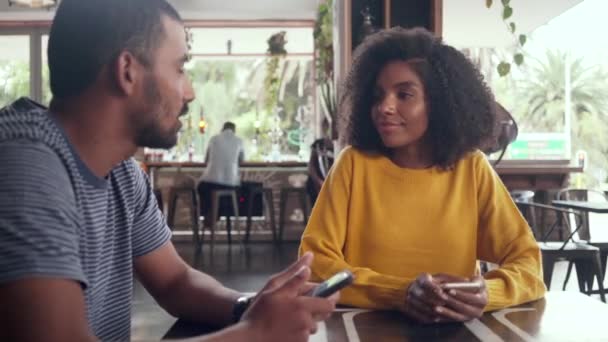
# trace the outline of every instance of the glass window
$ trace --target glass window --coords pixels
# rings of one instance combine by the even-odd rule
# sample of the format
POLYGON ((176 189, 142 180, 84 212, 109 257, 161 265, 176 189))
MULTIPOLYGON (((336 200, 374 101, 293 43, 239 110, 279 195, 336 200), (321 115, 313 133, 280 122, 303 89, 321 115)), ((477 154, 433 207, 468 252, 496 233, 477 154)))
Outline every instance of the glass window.
MULTIPOLYGON (((495 42, 482 38, 491 36, 486 32, 480 32, 477 46, 474 39, 464 42, 466 38, 457 26, 444 25, 444 37, 447 42, 463 49, 478 65, 495 94, 497 100, 507 108, 517 121, 520 131, 517 141, 512 144, 506 154, 506 159, 554 159, 575 161, 578 155, 585 154, 587 167, 583 181, 575 179, 576 186, 594 186, 606 182, 606 171, 608 167, 608 85, 608 45, 604 44, 608 23, 603 16, 608 10, 608 2, 601 0, 585 0, 573 5, 561 5, 541 11, 533 11, 526 7, 513 7, 514 15, 507 22, 515 22, 527 36, 527 40, 522 49, 516 49, 517 38, 512 36, 506 41, 497 37, 508 31, 508 26, 502 22, 500 14, 500 2, 494 2, 497 32, 494 36, 495 42), (511 71, 506 77, 499 77, 496 67, 502 61, 512 62, 511 71), (524 63, 517 68, 512 61, 516 52, 523 53, 524 63), (541 20, 537 17, 553 12, 551 17, 541 20)), ((448 16, 446 23, 457 21, 449 19, 450 13, 449 7, 443 16, 448 16)), ((487 12, 484 4, 478 6, 487 12)))
POLYGON ((208 141, 210 137, 220 132, 225 121, 233 121, 237 127, 237 135, 244 140, 246 161, 257 161, 306 160, 309 154, 309 147, 314 137, 314 93, 312 28, 192 28, 192 59, 186 66, 194 86, 196 98, 191 104, 189 114, 183 117, 184 124, 177 146, 163 158, 177 160, 204 160, 208 141), (268 47, 267 38, 280 31, 286 31, 287 43, 285 47, 288 54, 279 61, 278 70, 281 80, 278 95, 278 105, 271 110, 266 109, 265 102, 268 92, 265 83, 268 59, 266 52, 268 47), (230 55, 227 50, 227 40, 232 40, 230 55), (206 126, 203 134, 200 128, 201 122, 206 126))
POLYGON ((30 41, 28 35, 0 35, 0 108, 21 97, 30 95, 30 41))
POLYGON ((279 94, 279 107, 270 113, 266 110, 264 104, 266 93, 264 82, 267 60, 263 57, 246 58, 242 57, 220 58, 195 57, 187 66, 193 82, 196 98, 190 106, 190 113, 183 117, 184 125, 178 144, 170 158, 181 160, 189 158, 189 152, 194 149, 194 160, 203 160, 207 142, 211 136, 220 132, 225 121, 233 121, 237 127, 237 133, 244 141, 246 159, 250 161, 276 160, 303 160, 309 155, 309 146, 313 138, 313 100, 312 57, 289 56, 280 62, 283 78, 279 94), (201 119, 206 126, 204 133, 200 131, 201 119))

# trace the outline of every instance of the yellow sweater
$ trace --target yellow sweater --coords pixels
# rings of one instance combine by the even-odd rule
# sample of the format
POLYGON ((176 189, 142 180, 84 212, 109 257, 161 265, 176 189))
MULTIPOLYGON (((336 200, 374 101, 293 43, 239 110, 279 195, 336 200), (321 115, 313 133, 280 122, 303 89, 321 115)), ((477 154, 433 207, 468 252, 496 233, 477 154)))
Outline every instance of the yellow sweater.
POLYGON ((499 264, 500 268, 485 274, 489 300, 487 311, 518 304, 541 298, 545 291, 542 275, 540 251, 530 229, 503 184, 481 152, 471 153, 458 162, 452 170, 399 168, 384 156, 368 154, 352 148, 346 148, 335 163, 322 188, 301 241, 300 252, 313 251, 312 278, 318 282, 343 269, 350 269, 357 276, 354 284, 342 291, 341 304, 378 309, 402 309, 405 302, 405 289, 421 273, 446 273, 470 278, 477 272, 477 259, 499 264))

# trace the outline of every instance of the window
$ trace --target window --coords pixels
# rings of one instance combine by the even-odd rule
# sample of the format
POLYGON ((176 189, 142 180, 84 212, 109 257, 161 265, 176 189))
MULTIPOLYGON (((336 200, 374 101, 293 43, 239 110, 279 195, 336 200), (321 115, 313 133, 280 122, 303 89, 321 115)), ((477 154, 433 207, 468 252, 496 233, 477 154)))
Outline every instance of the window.
MULTIPOLYGON (((234 121, 237 126, 237 133, 244 141, 247 160, 256 161, 304 160, 308 158, 310 145, 314 137, 313 129, 316 116, 316 100, 314 76, 314 55, 313 28, 306 26, 289 27, 273 27, 191 28, 191 52, 193 57, 186 67, 191 77, 197 98, 190 106, 190 112, 182 118, 184 123, 177 147, 164 153, 164 158, 172 160, 203 160, 209 138, 220 131, 225 121, 234 121), (268 92, 264 82, 266 74, 268 38, 281 31, 286 31, 286 55, 280 59, 278 68, 281 82, 277 105, 269 111, 264 104, 268 92), (201 133, 198 126, 202 120, 208 125, 205 132, 201 133)), ((48 32, 47 28, 30 28, 16 33, 0 31, 0 105, 4 105, 21 96, 28 96, 46 105, 51 101, 47 56, 48 32)))
POLYGON ((30 96, 30 37, 27 35, 0 35, 0 108, 23 96, 30 96))
MULTIPOLYGON (((534 27, 524 32, 527 36, 527 43, 523 46, 524 64, 518 67, 513 65, 507 77, 499 77, 496 68, 500 61, 512 61, 515 50, 516 37, 510 37, 510 42, 506 43, 497 37, 508 29, 501 20, 498 5, 492 19, 503 30, 494 35, 494 41, 482 39, 488 32, 480 32, 477 37, 478 45, 472 40, 466 42, 457 25, 450 25, 450 15, 456 15, 457 8, 446 9, 445 38, 447 42, 463 49, 477 63, 499 102, 509 110, 516 120, 520 129, 518 139, 508 149, 505 159, 524 160, 560 160, 576 162, 577 155, 583 153, 587 155, 585 176, 574 178, 575 185, 590 187, 606 182, 606 172, 608 165, 608 85, 608 45, 602 43, 608 26, 604 16, 608 8, 608 3, 602 0, 584 0, 551 6, 543 5, 545 11, 535 11, 526 4, 514 9, 513 22, 534 27), (547 15, 553 13, 550 17, 539 21, 537 16, 547 15), (534 20, 538 21, 535 26, 529 23, 534 20)), ((478 6, 488 12, 483 3, 478 6)))
POLYGON ((233 121, 237 127, 237 135, 244 140, 246 160, 253 161, 305 160, 309 154, 309 147, 314 137, 314 105, 313 46, 312 28, 192 28, 192 59, 186 67, 191 77, 197 98, 190 106, 190 113, 183 117, 184 123, 178 144, 169 154, 168 159, 185 160, 189 158, 190 151, 194 151, 192 159, 203 160, 209 138, 220 131, 225 121, 233 121), (268 37, 280 31, 286 31, 288 54, 278 62, 281 82, 277 109, 269 112, 264 104, 267 93, 265 82, 268 59, 266 55, 268 37), (199 125, 202 119, 207 125, 204 133, 200 134, 199 125))

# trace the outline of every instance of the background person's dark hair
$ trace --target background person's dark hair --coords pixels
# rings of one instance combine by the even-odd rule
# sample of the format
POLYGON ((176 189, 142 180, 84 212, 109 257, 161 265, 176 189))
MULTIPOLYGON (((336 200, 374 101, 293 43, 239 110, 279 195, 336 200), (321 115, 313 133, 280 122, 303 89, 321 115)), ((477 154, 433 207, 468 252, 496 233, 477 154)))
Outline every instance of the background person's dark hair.
POLYGON ((372 122, 371 112, 374 101, 373 94, 379 72, 389 62, 397 60, 408 61, 423 83, 425 89, 429 120, 429 126, 425 137, 431 145, 433 165, 446 169, 450 168, 467 153, 479 147, 482 140, 493 132, 495 117, 493 96, 479 72, 469 60, 459 51, 442 43, 439 39, 423 28, 412 29, 394 28, 368 36, 355 52, 352 67, 344 85, 344 92, 340 102, 340 109, 345 123, 343 135, 346 143, 365 151, 387 153, 386 149, 372 122))
POLYGON ((225 122, 223 126, 223 131, 226 130, 232 130, 234 133, 236 130, 236 125, 232 122, 225 122))
POLYGON ((153 53, 165 36, 161 19, 163 14, 177 21, 181 21, 179 14, 166 0, 63 0, 58 7, 50 32, 47 52, 50 75, 50 86, 54 101, 67 99, 79 95, 95 81, 104 66, 113 63, 120 53, 125 50, 134 54, 142 64, 149 66, 154 63, 153 53))

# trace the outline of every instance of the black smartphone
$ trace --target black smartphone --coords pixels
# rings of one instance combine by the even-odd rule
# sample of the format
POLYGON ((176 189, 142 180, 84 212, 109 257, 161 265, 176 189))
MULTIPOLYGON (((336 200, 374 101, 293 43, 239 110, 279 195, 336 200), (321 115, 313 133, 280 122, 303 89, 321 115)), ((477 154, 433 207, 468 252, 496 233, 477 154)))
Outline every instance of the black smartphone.
POLYGON ((341 289, 349 285, 353 282, 354 278, 353 274, 347 270, 339 272, 314 288, 308 295, 316 297, 321 297, 325 298, 330 296, 341 289))

